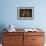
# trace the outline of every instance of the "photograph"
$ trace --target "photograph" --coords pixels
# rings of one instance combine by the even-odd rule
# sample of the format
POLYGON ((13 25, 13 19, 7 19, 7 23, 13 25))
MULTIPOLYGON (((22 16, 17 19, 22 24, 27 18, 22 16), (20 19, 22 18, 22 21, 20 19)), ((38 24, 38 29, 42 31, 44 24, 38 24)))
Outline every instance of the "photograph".
POLYGON ((17 12, 17 18, 20 19, 34 19, 34 8, 32 7, 18 7, 17 12))

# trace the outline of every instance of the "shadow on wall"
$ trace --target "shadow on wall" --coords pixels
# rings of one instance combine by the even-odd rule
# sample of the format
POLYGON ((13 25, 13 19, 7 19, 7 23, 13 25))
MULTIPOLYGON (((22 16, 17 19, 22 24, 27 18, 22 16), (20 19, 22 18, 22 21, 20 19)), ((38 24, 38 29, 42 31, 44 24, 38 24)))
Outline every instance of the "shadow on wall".
POLYGON ((2 38, 3 34, 1 33, 6 32, 6 28, 4 24, 0 24, 0 43, 2 43, 2 38), (4 31, 4 29, 5 29, 5 30, 4 31))

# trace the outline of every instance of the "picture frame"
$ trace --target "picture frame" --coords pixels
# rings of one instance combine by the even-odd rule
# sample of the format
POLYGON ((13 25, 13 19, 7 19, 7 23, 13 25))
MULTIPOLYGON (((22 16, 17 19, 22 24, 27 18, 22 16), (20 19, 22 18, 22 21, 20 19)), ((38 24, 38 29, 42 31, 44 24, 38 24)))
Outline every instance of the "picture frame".
POLYGON ((34 20, 34 7, 18 7, 17 10, 17 19, 22 20, 34 20))

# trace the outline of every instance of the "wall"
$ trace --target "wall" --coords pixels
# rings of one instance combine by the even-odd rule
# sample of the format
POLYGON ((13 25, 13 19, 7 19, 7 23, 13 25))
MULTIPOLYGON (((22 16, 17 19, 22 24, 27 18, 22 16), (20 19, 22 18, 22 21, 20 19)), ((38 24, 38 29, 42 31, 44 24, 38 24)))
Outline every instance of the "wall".
POLYGON ((3 26, 3 28, 9 26, 7 25, 12 24, 17 28, 27 28, 31 27, 29 28, 34 27, 32 28, 36 27, 35 28, 37 27, 42 28, 46 33, 46 0, 0 0, 0 28, 1 26, 0 30, 0 32, 3 26), (18 20, 17 17, 17 7, 34 7, 34 20, 18 20))
POLYGON ((41 0, 39 1, 39 0, 28 0, 28 1, 27 0, 1 0, 1 15, 0 15, 0 24, 4 24, 6 27, 7 25, 12 24, 15 25, 16 28, 29 28, 29 27, 39 27, 40 26, 40 27, 43 27, 44 30, 46 28, 46 21, 45 21, 46 20, 46 13, 45 12, 46 12, 46 7, 45 4, 46 4, 46 1, 45 0, 41 0), (19 20, 17 19, 17 7, 34 7, 34 20, 19 20), (41 2, 41 1, 43 1, 41 2))

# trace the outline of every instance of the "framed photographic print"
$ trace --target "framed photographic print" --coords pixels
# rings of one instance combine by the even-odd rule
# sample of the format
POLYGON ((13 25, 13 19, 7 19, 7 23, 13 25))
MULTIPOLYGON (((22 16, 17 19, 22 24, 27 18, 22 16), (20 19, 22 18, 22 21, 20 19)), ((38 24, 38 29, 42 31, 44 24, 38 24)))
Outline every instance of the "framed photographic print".
POLYGON ((23 20, 21 19, 26 20, 33 20, 34 18, 34 7, 18 7, 17 10, 17 19, 20 19, 23 20))

